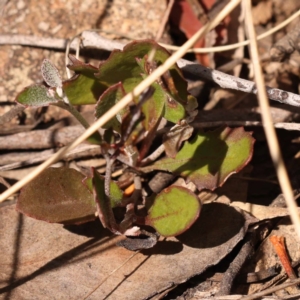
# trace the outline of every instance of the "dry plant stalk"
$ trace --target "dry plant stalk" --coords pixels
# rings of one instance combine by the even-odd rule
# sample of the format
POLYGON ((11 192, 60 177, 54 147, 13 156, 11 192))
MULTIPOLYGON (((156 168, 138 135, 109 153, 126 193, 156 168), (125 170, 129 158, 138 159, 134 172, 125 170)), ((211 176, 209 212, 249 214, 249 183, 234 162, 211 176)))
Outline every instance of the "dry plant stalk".
POLYGON ((250 51, 254 72, 255 81, 257 86, 259 104, 261 109, 262 119, 264 129, 271 156, 277 175, 291 218, 299 238, 300 238, 300 220, 297 211, 297 206, 294 197, 291 185, 283 159, 281 153, 270 111, 270 107, 265 88, 264 78, 263 77, 259 59, 256 37, 251 10, 251 0, 244 0, 245 9, 249 12, 245 15, 246 24, 250 41, 250 51))
MULTIPOLYGON (((199 48, 193 48, 186 52, 197 53, 210 53, 221 52, 231 50, 238 48, 242 46, 246 46, 250 44, 250 40, 246 40, 241 42, 233 44, 228 45, 211 47, 199 48)), ((261 34, 256 37, 256 40, 260 40, 278 31, 287 25, 300 16, 300 10, 296 12, 287 19, 276 26, 265 32, 261 34)), ((160 43, 160 45, 170 50, 178 50, 179 48, 178 46, 168 45, 169 44, 160 43)))
MULTIPOLYGON (((239 300, 246 300, 261 299, 261 297, 271 294, 277 291, 282 290, 288 287, 299 284, 300 283, 300 279, 298 277, 298 279, 278 285, 279 286, 275 286, 263 291, 250 295, 239 298, 239 300)), ((293 298, 291 299, 295 299, 297 298, 293 298)))
POLYGON ((155 40, 157 43, 162 36, 166 25, 169 19, 169 16, 173 6, 175 0, 170 0, 168 4, 167 8, 165 12, 162 20, 161 23, 160 27, 156 35, 155 40))

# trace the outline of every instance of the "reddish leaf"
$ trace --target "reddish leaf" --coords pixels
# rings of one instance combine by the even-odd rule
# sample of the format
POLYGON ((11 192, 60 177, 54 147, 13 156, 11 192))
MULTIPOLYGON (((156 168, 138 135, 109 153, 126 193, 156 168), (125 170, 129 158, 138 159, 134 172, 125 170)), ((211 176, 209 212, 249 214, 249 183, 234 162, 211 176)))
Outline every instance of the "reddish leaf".
MULTIPOLYGON (((174 26, 178 29, 183 32, 188 39, 192 37, 195 33, 204 26, 209 18, 207 13, 213 6, 217 2, 214 0, 199 0, 199 7, 201 7, 204 13, 200 17, 199 14, 195 8, 191 6, 192 1, 186 0, 181 0, 179 1, 175 1, 170 15, 170 19, 174 26)), ((195 55, 197 59, 201 64, 206 66, 210 66, 209 55, 205 53, 199 53, 195 55)), ((224 38, 224 34, 219 28, 215 29, 217 36, 216 41, 216 45, 220 44, 220 43, 224 38)), ((201 48, 205 47, 205 39, 203 38, 197 41, 194 45, 194 48, 201 48)), ((228 16, 225 21, 228 22, 229 18, 228 16)), ((224 27, 223 25, 218 27, 224 27)))
POLYGON ((53 223, 62 223, 66 224, 86 222, 95 219, 95 204, 93 198, 93 196, 86 186, 81 183, 84 177, 81 173, 73 169, 63 167, 61 168, 51 168, 47 169, 22 189, 17 204, 17 210, 22 213, 31 217, 53 223))

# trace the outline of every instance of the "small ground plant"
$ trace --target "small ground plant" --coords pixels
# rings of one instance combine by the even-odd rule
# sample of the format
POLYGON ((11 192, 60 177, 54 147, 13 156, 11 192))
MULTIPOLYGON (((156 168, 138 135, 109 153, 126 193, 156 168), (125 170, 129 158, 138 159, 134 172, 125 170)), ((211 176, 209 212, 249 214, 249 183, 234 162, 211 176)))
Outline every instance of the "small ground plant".
MULTIPOLYGON (((106 162, 106 174, 101 174, 93 167, 88 177, 74 169, 64 167, 48 169, 22 189, 16 206, 20 212, 37 219, 65 224, 80 223, 92 220, 98 215, 103 226, 114 233, 129 236, 146 236, 154 242, 140 246, 127 246, 132 249, 152 247, 156 243, 158 235, 166 236, 175 236, 187 231, 199 216, 201 205, 196 193, 204 189, 213 190, 224 183, 230 175, 239 171, 249 162, 252 156, 254 140, 249 132, 245 132, 243 128, 233 128, 225 127, 206 132, 193 128, 193 121, 197 113, 197 100, 187 92, 187 84, 179 68, 175 65, 158 80, 133 101, 131 105, 122 110, 98 132, 90 137, 87 142, 99 145, 106 162), (174 184, 175 179, 180 177, 195 184, 195 192, 185 187, 174 184), (117 169, 122 169, 122 175, 116 181, 112 181, 112 172, 117 169), (156 230, 155 236, 149 232, 149 225, 156 230), (128 186, 133 187, 133 193, 128 192, 128 186)), ((48 59, 44 60, 41 69, 45 84, 35 84, 24 89, 17 97, 16 102, 26 106, 41 106, 56 105, 71 112, 85 128, 89 127, 88 123, 76 109, 75 105, 86 105, 95 104, 95 119, 99 118, 155 69, 162 64, 170 55, 167 50, 150 40, 132 42, 125 47, 123 51, 116 50, 112 52, 108 59, 97 67, 82 62, 71 56, 69 68, 76 73, 70 80, 62 81, 58 71, 48 59), (156 52, 151 60, 150 55, 154 48, 156 52)))

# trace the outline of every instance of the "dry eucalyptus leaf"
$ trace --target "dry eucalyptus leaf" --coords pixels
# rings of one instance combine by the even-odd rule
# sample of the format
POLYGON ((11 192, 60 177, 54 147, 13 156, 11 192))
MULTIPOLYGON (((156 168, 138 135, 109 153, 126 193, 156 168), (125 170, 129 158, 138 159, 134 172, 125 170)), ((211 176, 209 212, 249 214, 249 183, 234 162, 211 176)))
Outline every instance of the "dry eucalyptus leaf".
MULTIPOLYGON (((246 203, 235 201, 230 204, 231 206, 240 208, 241 209, 249 213, 259 220, 272 219, 272 218, 289 216, 289 212, 287 208, 277 207, 273 207, 261 205, 254 204, 250 203, 246 203)), ((298 212, 300 213, 300 208, 298 208, 298 212)))
MULTIPOLYGON (((13 299, 32 299, 32 294, 38 299, 83 299, 107 277, 111 272, 119 267, 132 256, 133 252, 114 245, 123 238, 113 236, 97 222, 86 223, 79 226, 68 226, 68 231, 61 225, 38 221, 19 214, 15 210, 13 205, 0 208, 0 252, 2 256, 1 260, 0 293, 13 299)), ((209 267, 216 264, 229 253, 244 236, 249 225, 257 220, 241 211, 223 204, 211 203, 203 206, 201 216, 188 231, 179 236, 160 240, 154 248, 142 251, 134 256, 104 282, 88 299, 126 299, 144 299, 154 295, 176 284, 184 282, 193 276, 201 273, 209 267)))

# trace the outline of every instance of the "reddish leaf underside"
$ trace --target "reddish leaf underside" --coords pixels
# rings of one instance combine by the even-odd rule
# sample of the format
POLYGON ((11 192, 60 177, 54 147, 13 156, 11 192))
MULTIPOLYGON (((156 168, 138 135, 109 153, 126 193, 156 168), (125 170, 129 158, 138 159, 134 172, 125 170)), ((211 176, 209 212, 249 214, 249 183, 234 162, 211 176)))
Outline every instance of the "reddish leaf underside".
MULTIPOLYGON (((184 33, 188 39, 190 38, 207 22, 206 18, 206 14, 200 13, 195 5, 195 1, 184 0, 179 1, 175 1, 170 16, 170 20, 175 28, 177 27, 180 31, 184 33)), ((227 16, 214 30, 215 32, 214 37, 216 40, 214 46, 221 44, 225 37, 224 29, 230 20, 230 16, 227 16)), ((202 8, 204 12, 209 12, 211 9, 218 1, 214 0, 196 0, 202 8)), ((197 60, 203 65, 207 66, 211 66, 209 56, 209 54, 205 53, 196 53, 195 55, 197 60)), ((206 42, 204 38, 199 40, 194 44, 193 48, 200 48, 204 47, 206 42)), ((209 38, 212 39, 212 37, 209 38)))
POLYGON ((23 188, 18 199, 16 209, 20 212, 33 218, 46 221, 52 223, 61 223, 66 224, 87 222, 95 219, 95 205, 92 194, 90 192, 87 187, 82 184, 84 177, 81 173, 73 169, 64 167, 60 168, 48 168, 36 178, 23 188))
MULTIPOLYGON (((100 221, 105 228, 113 228, 115 223, 115 219, 114 218, 112 209, 115 201, 116 206, 119 202, 120 203, 123 195, 119 188, 115 189, 111 195, 112 189, 112 182, 110 185, 110 189, 109 193, 110 199, 107 198, 105 191, 105 184, 103 178, 96 169, 92 168, 92 177, 93 193, 95 201, 97 204, 97 210, 99 214, 100 221), (112 199, 114 198, 112 194, 117 191, 118 195, 116 197, 120 199, 112 199)), ((114 187, 116 187, 116 183, 115 185, 114 187)))

